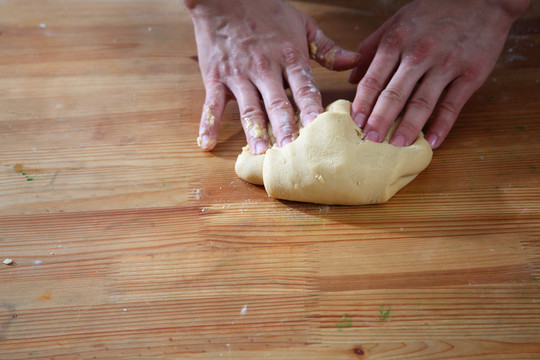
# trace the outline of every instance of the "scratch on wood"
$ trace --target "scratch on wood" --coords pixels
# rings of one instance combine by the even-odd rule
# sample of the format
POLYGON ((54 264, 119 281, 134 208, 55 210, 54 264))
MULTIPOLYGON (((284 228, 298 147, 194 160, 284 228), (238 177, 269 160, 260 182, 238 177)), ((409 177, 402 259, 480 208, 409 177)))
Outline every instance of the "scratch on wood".
POLYGON ((60 171, 58 171, 60 170, 56 171, 51 180, 49 184, 49 185, 53 185, 57 176, 58 175, 60 171))

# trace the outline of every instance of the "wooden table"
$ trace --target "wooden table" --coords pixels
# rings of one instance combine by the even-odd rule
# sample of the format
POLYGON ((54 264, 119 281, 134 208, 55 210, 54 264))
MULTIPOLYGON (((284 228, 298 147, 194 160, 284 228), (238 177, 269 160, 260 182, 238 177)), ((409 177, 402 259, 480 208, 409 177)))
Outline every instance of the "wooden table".
MULTIPOLYGON (((0 265, 0 359, 540 359, 540 3, 534 2, 513 29, 494 72, 466 106, 446 142, 435 153, 429 168, 385 205, 353 207, 323 206, 269 199, 263 189, 243 182, 234 173, 235 158, 245 142, 234 103, 228 105, 215 152, 201 153, 195 142, 204 92, 198 68, 191 22, 180 1, 4 0, 0 2, 0 259, 11 258, 13 265, 0 265)), ((322 28, 342 46, 352 49, 397 9, 383 1, 294 3, 316 19, 322 28)), ((330 72, 316 66, 314 72, 326 104, 337 98, 353 99, 355 87, 346 83, 347 74, 330 72)))

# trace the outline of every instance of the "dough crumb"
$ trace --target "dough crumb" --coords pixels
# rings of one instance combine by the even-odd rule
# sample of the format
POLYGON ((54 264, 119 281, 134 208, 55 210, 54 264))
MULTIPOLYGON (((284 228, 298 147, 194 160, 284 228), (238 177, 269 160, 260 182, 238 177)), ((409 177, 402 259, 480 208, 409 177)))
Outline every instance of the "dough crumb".
POLYGON ((242 119, 245 123, 247 128, 250 128, 252 124, 252 122, 250 118, 246 116, 243 116, 242 119))
POLYGON ((255 138, 263 138, 264 136, 264 130, 260 125, 256 124, 252 126, 249 132, 255 138))
POLYGON ((317 47, 314 42, 309 42, 309 51, 312 56, 315 56, 317 53, 318 48, 317 47))
POLYGON ((319 183, 324 184, 325 182, 324 177, 322 175, 318 174, 315 176, 319 183))
POLYGON ((207 122, 210 126, 214 126, 215 122, 215 116, 213 115, 209 106, 207 106, 204 110, 207 116, 206 120, 207 122))
POLYGON ((13 264, 13 260, 8 258, 7 258, 2 262, 6 265, 8 265, 8 266, 13 264))

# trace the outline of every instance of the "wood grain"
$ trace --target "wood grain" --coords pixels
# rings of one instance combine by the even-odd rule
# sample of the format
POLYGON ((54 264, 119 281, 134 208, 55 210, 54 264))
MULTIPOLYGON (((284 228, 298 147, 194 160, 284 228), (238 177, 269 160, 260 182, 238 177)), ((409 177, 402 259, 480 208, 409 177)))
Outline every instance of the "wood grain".
MULTIPOLYGON (((465 107, 451 133, 426 171, 385 205, 359 207, 322 206, 269 199, 264 190, 237 179, 233 162, 245 142, 235 103, 228 104, 220 130, 220 141, 214 153, 199 152, 195 141, 204 92, 198 68, 191 22, 180 1, 60 1, 0 0, 0 260, 11 258, 15 264, 0 266, 0 359, 487 359, 538 359, 540 355, 540 41, 540 5, 533 1, 526 14, 515 24, 493 73, 465 107)), ((327 34, 351 50, 398 8, 401 2, 358 2, 301 1, 293 4, 314 17, 327 34)), ((314 74, 326 104, 337 98, 354 98, 355 86, 346 83, 347 73, 333 73, 314 65, 314 74)))

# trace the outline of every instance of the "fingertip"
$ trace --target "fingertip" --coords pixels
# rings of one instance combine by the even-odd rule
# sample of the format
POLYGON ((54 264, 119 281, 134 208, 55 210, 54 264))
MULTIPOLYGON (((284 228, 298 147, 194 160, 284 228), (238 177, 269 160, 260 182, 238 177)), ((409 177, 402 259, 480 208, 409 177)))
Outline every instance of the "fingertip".
POLYGON ((407 145, 405 138, 401 135, 397 135, 399 136, 395 136, 390 140, 390 144, 391 144, 398 147, 403 147, 407 145))
POLYGON ((305 126, 314 121, 316 117, 321 113, 319 112, 310 112, 309 114, 303 115, 302 113, 301 118, 302 124, 305 126))
POLYGON ((426 140, 430 145, 432 149, 435 149, 439 147, 441 143, 440 139, 438 135, 434 133, 430 133, 426 135, 426 140))
POLYGON ((257 141, 256 141, 253 147, 253 151, 255 155, 259 155, 263 154, 267 151, 269 147, 267 143, 265 141, 261 140, 257 141))
POLYGON ((284 138, 283 138, 280 143, 279 146, 282 147, 292 142, 293 141, 293 137, 292 136, 288 136, 284 138))
POLYGON ((197 144, 202 150, 206 151, 210 151, 214 149, 217 143, 217 139, 216 139, 212 137, 207 134, 201 134, 197 139, 197 144))
MULTIPOLYGON (((331 66, 332 70, 342 71, 351 69, 357 65, 361 59, 361 54, 354 52, 346 50, 337 46, 333 55, 332 61, 330 61, 328 65, 331 66)), ((330 52, 326 54, 332 54, 330 52)))
POLYGON ((357 113, 359 114, 354 115, 354 121, 358 126, 358 127, 362 128, 365 124, 367 119, 367 116, 366 115, 362 113, 357 113))
POLYGON ((376 131, 372 130, 366 134, 365 139, 366 140, 373 142, 379 143, 380 142, 379 138, 380 139, 379 135, 376 131))
POLYGON ((295 125, 294 127, 287 125, 282 128, 282 131, 280 135, 276 138, 277 146, 282 147, 290 143, 296 138, 298 134, 298 130, 295 125))

